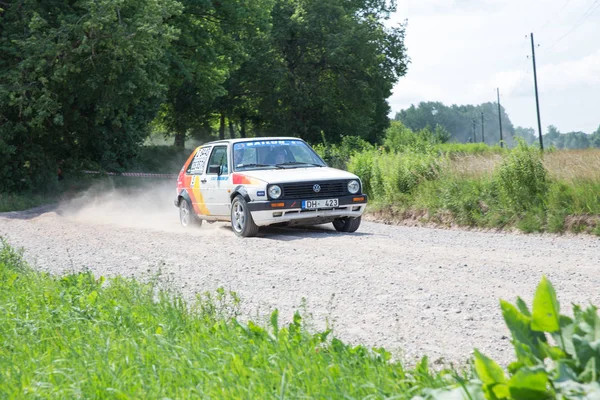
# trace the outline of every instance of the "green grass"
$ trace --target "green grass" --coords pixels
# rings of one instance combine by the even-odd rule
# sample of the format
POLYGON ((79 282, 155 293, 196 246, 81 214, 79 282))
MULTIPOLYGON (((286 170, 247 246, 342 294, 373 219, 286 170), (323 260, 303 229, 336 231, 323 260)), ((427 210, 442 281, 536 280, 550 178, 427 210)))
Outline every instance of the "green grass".
POLYGON ((500 307, 511 336, 517 360, 504 369, 475 348, 470 370, 431 372, 425 356, 414 369, 407 369, 382 348, 370 349, 363 346, 350 346, 333 337, 330 331, 312 333, 305 326, 299 313, 288 326, 280 326, 277 310, 272 313, 268 327, 238 321, 238 296, 220 289, 213 295, 200 296, 190 305, 178 295, 161 289, 157 279, 145 283, 129 278, 97 279, 89 272, 56 277, 32 270, 15 251, 0 238, 0 399, 98 398, 132 399, 199 398, 254 399, 312 398, 449 400, 454 399, 487 399, 544 400, 554 398, 597 399, 600 394, 598 335, 599 318, 596 307, 573 305, 573 317, 561 315, 559 301, 551 284, 544 276, 536 290, 531 310, 520 297, 514 305, 501 299, 500 307))
POLYGON ((597 165, 600 153, 595 151, 540 154, 536 148, 522 145, 512 149, 488 148, 488 153, 478 153, 488 146, 480 144, 461 145, 445 143, 446 152, 424 152, 406 151, 394 153, 380 153, 373 151, 354 154, 348 163, 349 169, 362 178, 365 191, 370 195, 372 202, 369 208, 378 217, 385 219, 414 219, 416 215, 423 222, 433 222, 442 225, 460 225, 470 227, 509 229, 516 228, 524 232, 567 232, 600 234, 600 176, 598 169, 590 168, 597 165), (470 149, 461 153, 460 148, 470 149))
POLYGON ((406 369, 383 349, 370 350, 361 346, 350 346, 331 336, 331 332, 309 333, 298 313, 291 324, 280 327, 276 311, 271 315, 271 326, 262 327, 251 322, 241 323, 237 318, 237 295, 220 290, 215 294, 202 296, 191 305, 177 295, 161 290, 155 282, 145 283, 127 278, 97 279, 89 272, 57 277, 32 271, 15 251, 2 241, 0 255, 0 398, 287 398, 411 398, 425 387, 442 387, 445 383, 444 375, 430 372, 425 359, 413 370, 406 369))

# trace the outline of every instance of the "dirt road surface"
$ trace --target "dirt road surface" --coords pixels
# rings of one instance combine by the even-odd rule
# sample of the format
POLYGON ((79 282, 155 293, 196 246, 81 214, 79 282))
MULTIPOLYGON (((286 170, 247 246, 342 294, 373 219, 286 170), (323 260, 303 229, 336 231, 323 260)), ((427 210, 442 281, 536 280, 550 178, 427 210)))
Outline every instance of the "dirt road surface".
POLYGON ((296 309, 309 317, 315 330, 332 324, 336 336, 349 343, 384 347, 410 364, 423 355, 428 355, 432 361, 464 363, 475 347, 506 365, 514 356, 499 308, 499 299, 514 301, 519 294, 530 305, 537 283, 545 274, 556 288, 563 313, 570 313, 572 303, 600 305, 600 238, 588 236, 528 235, 401 227, 365 222, 356 234, 336 233, 330 224, 310 229, 264 229, 257 238, 241 239, 236 237, 226 223, 205 224, 200 228, 184 229, 179 226, 177 210, 172 202, 175 191, 173 184, 162 184, 141 189, 115 190, 106 186, 97 188, 70 202, 29 211, 0 214, 0 233, 11 245, 24 248, 26 258, 37 269, 58 274, 89 269, 97 275, 148 277, 159 272, 187 297, 221 287, 238 292, 243 301, 242 311, 247 318, 262 320, 278 307, 282 319, 288 322, 296 309))

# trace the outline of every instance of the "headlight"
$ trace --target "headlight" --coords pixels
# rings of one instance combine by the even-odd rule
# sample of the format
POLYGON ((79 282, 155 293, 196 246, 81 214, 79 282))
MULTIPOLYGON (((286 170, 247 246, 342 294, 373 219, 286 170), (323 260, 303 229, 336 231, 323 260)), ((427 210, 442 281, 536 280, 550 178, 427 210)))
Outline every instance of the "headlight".
POLYGON ((358 181, 357 180, 353 180, 349 182, 348 183, 348 191, 352 194, 357 194, 360 189, 360 185, 358 181))
POLYGON ((273 185, 269 187, 268 192, 269 196, 273 199, 277 199, 281 196, 282 192, 281 188, 277 185, 273 185))

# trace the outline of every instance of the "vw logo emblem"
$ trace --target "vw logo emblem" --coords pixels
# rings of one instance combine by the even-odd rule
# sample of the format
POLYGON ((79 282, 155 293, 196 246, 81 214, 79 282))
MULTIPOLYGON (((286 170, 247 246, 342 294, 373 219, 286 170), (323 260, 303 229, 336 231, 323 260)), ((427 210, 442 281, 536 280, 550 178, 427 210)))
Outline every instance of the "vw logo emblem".
POLYGON ((313 185, 313 191, 316 193, 320 192, 321 188, 322 187, 318 184, 314 184, 316 185, 313 185))

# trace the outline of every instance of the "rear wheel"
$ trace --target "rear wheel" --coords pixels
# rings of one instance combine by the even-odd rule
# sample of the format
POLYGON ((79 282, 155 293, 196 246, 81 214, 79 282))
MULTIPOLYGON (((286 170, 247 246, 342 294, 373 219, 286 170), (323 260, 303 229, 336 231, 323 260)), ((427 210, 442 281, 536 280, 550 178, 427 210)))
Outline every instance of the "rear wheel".
POLYGON ((179 202, 179 212, 180 222, 183 227, 196 226, 200 227, 203 221, 199 219, 194 215, 193 210, 189 201, 183 198, 179 202))
POLYGON ((255 224, 246 202, 243 197, 238 195, 234 199, 231 205, 231 223, 233 231, 237 236, 244 237, 251 237, 256 235, 259 229, 257 225, 255 224))
POLYGON ((361 223, 361 216, 356 218, 342 218, 334 220, 333 223, 334 228, 339 232, 343 232, 350 233, 355 232, 359 227, 361 223))

